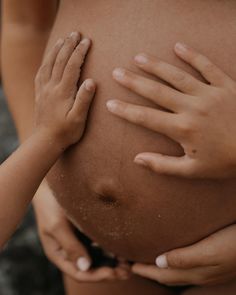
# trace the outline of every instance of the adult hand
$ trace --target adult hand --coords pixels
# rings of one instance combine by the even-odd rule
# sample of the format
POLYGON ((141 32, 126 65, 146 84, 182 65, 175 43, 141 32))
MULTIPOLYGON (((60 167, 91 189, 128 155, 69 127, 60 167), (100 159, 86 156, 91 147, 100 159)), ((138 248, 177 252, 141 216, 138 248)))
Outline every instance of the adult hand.
POLYGON ((191 246, 184 248, 174 250, 157 257, 156 261, 156 265, 147 265, 137 264, 133 265, 132 270, 135 274, 157 281, 162 284, 169 285, 213 285, 227 282, 235 278, 236 278, 236 225, 232 225, 211 235, 207 238, 191 246))
POLYGON ((84 246, 80 242, 74 234, 73 227, 56 201, 46 181, 44 181, 40 187, 35 197, 34 204, 37 220, 40 238, 45 252, 50 261, 56 265, 61 271, 78 281, 89 282, 95 282, 105 280, 124 279, 128 278, 128 271, 123 265, 116 268, 103 267, 96 269, 90 269, 91 264, 91 260, 84 246))

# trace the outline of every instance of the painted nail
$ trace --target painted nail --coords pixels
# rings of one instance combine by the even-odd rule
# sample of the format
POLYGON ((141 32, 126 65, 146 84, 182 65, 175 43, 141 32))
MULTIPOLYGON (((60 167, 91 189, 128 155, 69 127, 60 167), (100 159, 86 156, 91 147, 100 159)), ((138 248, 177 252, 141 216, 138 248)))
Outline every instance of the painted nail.
POLYGON ((85 87, 87 91, 94 91, 95 86, 93 81, 91 80, 86 80, 85 83, 85 87))
POLYGON ((148 60, 147 56, 143 54, 138 54, 140 55, 135 56, 135 60, 137 63, 143 65, 141 64, 145 64, 149 61, 148 60))
POLYGON ((84 272, 88 271, 91 265, 90 261, 85 257, 80 257, 77 261, 77 266, 80 271, 84 272))
POLYGON ((109 100, 106 104, 107 107, 110 112, 115 112, 116 109, 118 104, 117 103, 115 100, 109 100))
POLYGON ((158 267, 162 269, 168 268, 168 263, 166 255, 162 255, 157 257, 155 262, 157 266, 158 267))
POLYGON ((176 42, 175 48, 178 52, 182 53, 186 52, 188 47, 187 46, 186 44, 178 42, 177 44, 176 42))
POLYGON ((113 72, 113 77, 117 80, 123 80, 123 79, 125 75, 125 70, 121 68, 116 68, 113 72))

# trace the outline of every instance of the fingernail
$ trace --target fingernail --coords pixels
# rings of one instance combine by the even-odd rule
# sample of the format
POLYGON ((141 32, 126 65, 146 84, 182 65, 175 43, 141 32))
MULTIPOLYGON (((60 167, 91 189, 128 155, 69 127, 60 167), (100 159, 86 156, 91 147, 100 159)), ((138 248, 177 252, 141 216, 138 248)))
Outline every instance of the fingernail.
POLYGON ((95 87, 94 82, 91 80, 86 80, 85 83, 85 87, 87 91, 94 91, 95 87))
POLYGON ((178 43, 175 44, 175 47, 176 51, 177 51, 181 53, 182 53, 186 52, 188 47, 187 46, 186 44, 178 42, 178 43))
POLYGON ((91 265, 90 261, 85 257, 80 257, 77 261, 77 266, 80 271, 84 272, 88 271, 91 265))
POLYGON ((115 100, 109 100, 106 104, 107 107, 110 112, 115 112, 116 109, 118 104, 117 103, 115 100))
POLYGON ((124 78, 125 74, 125 70, 121 68, 116 68, 113 72, 113 77, 117 80, 122 80, 124 78))
POLYGON ((84 38, 81 42, 81 44, 86 45, 90 45, 90 39, 86 38, 84 38))
POLYGON ((137 156, 134 160, 135 163, 139 165, 146 166, 147 166, 147 164, 144 160, 144 159, 138 157, 137 156))
POLYGON ((166 255, 162 255, 157 257, 155 262, 157 266, 158 267, 162 269, 168 268, 168 263, 166 255))
POLYGON ((78 32, 72 32, 70 35, 70 37, 74 39, 75 41, 77 39, 79 35, 78 32))
POLYGON ((56 45, 60 46, 61 45, 64 43, 64 39, 61 38, 57 40, 56 45))
POLYGON ((143 54, 138 54, 140 55, 135 56, 135 61, 139 64, 145 64, 149 61, 148 60, 147 56, 143 54))

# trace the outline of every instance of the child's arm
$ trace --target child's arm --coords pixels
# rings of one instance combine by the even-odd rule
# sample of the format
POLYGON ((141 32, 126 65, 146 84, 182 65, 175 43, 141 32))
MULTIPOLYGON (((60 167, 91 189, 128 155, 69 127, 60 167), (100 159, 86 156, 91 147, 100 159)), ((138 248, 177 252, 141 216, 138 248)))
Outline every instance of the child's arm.
POLYGON ((35 130, 33 134, 0 168, 0 248, 6 242, 23 216, 28 205, 41 182, 49 170, 61 154, 68 146, 77 142, 81 137, 83 133, 88 112, 95 90, 95 83, 91 80, 86 80, 78 91, 77 84, 80 74, 79 70, 83 63, 84 58, 90 46, 90 42, 87 38, 79 42, 80 37, 78 33, 74 33, 65 40, 60 39, 45 60, 45 62, 40 69, 36 78, 36 97, 35 120, 35 130), (72 46, 76 38, 76 47, 72 46))
POLYGON ((161 79, 174 87, 172 88, 123 69, 114 71, 114 78, 122 85, 168 110, 164 111, 153 108, 134 105, 119 101, 108 101, 108 107, 110 111, 118 116, 138 125, 141 125, 154 131, 165 134, 180 144, 185 154, 181 157, 172 157, 155 153, 141 153, 135 159, 136 163, 150 168, 159 173, 169 174, 187 177, 206 178, 236 177, 236 127, 235 123, 236 105, 236 82, 234 81, 204 56, 184 44, 176 44, 175 53, 184 61, 200 72, 208 83, 204 83, 182 70, 146 54, 136 55, 135 62, 140 69, 161 79))

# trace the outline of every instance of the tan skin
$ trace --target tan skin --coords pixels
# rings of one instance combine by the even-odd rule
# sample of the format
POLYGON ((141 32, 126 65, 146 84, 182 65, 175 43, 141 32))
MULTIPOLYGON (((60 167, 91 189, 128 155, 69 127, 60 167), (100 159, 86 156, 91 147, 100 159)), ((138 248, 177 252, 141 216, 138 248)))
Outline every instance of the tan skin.
MULTIPOLYGON (((112 113, 130 122, 162 133, 173 138, 181 144, 185 152, 184 156, 178 158, 152 153, 144 153, 136 156, 134 160, 137 164, 143 165, 157 173, 168 173, 186 177, 208 177, 212 178, 235 177, 236 156, 236 144, 233 130, 236 106, 236 82, 215 65, 206 57, 184 44, 177 43, 174 49, 176 54, 198 70, 207 82, 200 82, 187 73, 160 60, 155 57, 144 54, 137 55, 134 59, 135 64, 145 72, 155 75, 174 86, 178 90, 174 90, 157 82, 123 69, 116 69, 113 73, 114 79, 123 86, 139 94, 170 111, 168 112, 131 104, 117 100, 108 101, 107 106, 112 113), (199 152, 192 153, 193 149, 199 152)), ((168 285, 203 285, 224 283, 235 278, 235 224, 188 248, 174 250, 157 257, 156 262, 157 266, 135 264, 132 268, 132 272, 168 285)))
MULTIPOLYGON (((75 286, 76 285, 71 282, 70 281, 70 286, 69 285, 68 284, 68 289, 71 294, 76 294, 79 292, 78 289, 81 290, 82 287, 84 290, 85 293, 87 287, 87 294, 89 294, 89 292, 93 292, 93 288, 85 285, 84 287, 79 286, 75 286), (74 287, 75 289, 73 290, 72 288, 74 287), (73 285, 74 285, 73 287, 69 287, 72 286, 73 285), (77 290, 76 292, 76 288, 78 288, 77 290)), ((146 288, 150 288, 147 285, 149 284, 144 284, 141 286, 145 289, 142 290, 145 290, 151 294, 152 291, 154 295, 155 294, 164 294, 164 292, 167 292, 168 294, 172 293, 172 290, 166 291, 162 288, 160 288, 156 286, 154 286, 156 287, 152 290, 146 288)), ((136 285, 140 291, 142 291, 138 282, 139 281, 136 281, 136 285)), ((89 30, 89 26, 85 27, 84 26, 84 31, 89 30)), ((110 287, 110 293, 112 288, 111 286, 108 288, 107 286, 106 292, 108 292, 108 290, 110 287)), ((95 286, 97 292, 99 292, 98 287, 99 286, 95 286)), ((116 294, 120 294, 118 288, 116 288, 116 289, 118 293, 116 294)), ((128 285, 123 285, 123 287, 128 288, 128 285)), ((95 35, 95 41, 99 41, 98 40, 95 35)), ((93 30, 93 28, 91 28, 90 35, 93 30)), ((141 44, 142 42, 140 40, 140 50, 141 48, 141 44)), ((103 74, 104 72, 103 70, 103 73, 99 72, 99 75, 103 74)), ((127 61, 125 60, 121 63, 125 63, 127 61)), ((127 95, 128 92, 127 92, 122 93, 127 95)), ((164 45, 165 49, 167 48, 169 48, 164 45)), ((109 69, 109 76, 111 72, 109 69)), ((134 285, 129 283, 129 285, 132 285, 133 288, 133 286, 134 285)), ((93 9, 92 7, 89 9, 93 9)), ((103 20, 106 18, 102 18, 103 20)), ((99 62, 99 58, 97 61, 99 62)), ((81 25, 85 26, 84 24, 81 25)), ((74 251, 77 253, 79 252, 74 251)), ((108 26, 107 29, 109 29, 108 26)), ((93 31, 96 32, 96 31, 97 30, 93 31)), ((111 66, 113 66, 112 63, 111 66)), ((137 239, 136 242, 138 242, 137 239)), ((105 285, 104 288, 106 288, 105 285)), ((108 10, 103 10, 106 11, 108 10)), ((123 23, 125 24, 124 21, 123 23)), ((116 43, 115 45, 117 46, 116 43)), ((102 286, 101 289, 103 288, 102 286)), ((131 291, 132 293, 132 288, 131 291)), ((89 6, 89 3, 88 4, 89 6)), ((61 29, 62 31, 62 28, 61 29)), ((143 47, 143 44, 142 45, 143 47)), ((130 52, 129 53, 130 55, 130 52)), ((62 242, 62 239, 61 240, 62 242)))
POLYGON ((35 110, 35 127, 33 133, 0 167, 0 204, 1 230, 0 247, 2 248, 12 234, 23 217, 28 206, 41 182, 49 170, 67 148, 81 139, 83 133, 90 105, 95 92, 95 84, 92 79, 86 80, 78 91, 77 86, 79 75, 78 69, 82 66, 85 56, 90 46, 90 39, 85 39, 79 42, 79 35, 75 32, 65 41, 61 38, 48 54, 36 77, 35 85, 36 89, 35 97, 36 101, 35 110), (71 43, 74 38, 78 44, 75 48, 67 45, 71 43), (12 185, 12 178, 14 178, 14 185, 12 185))

